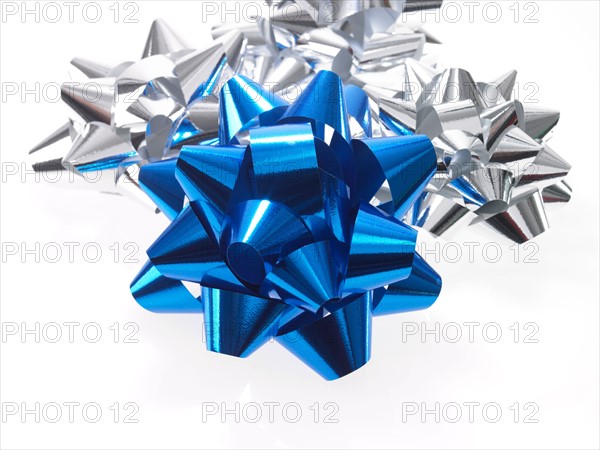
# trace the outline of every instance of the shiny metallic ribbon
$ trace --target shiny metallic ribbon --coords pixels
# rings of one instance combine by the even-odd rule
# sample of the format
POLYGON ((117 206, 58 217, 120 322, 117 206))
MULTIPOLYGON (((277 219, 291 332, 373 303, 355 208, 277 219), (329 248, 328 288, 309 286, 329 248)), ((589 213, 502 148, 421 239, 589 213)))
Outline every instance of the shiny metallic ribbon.
POLYGON ((336 72, 344 81, 348 81, 354 73, 379 72, 403 62, 407 57, 420 58, 426 42, 437 43, 436 39, 421 28, 412 26, 399 20, 403 12, 440 7, 442 2, 431 0, 420 1, 390 0, 288 0, 268 2, 274 5, 268 20, 260 17, 255 22, 241 26, 237 23, 217 25, 213 29, 213 37, 218 38, 235 29, 241 30, 248 39, 248 44, 240 72, 292 101, 321 69, 336 72))
MULTIPOLYGON (((218 96, 220 87, 238 70, 243 57, 246 40, 241 32, 232 30, 200 49, 192 49, 179 38, 161 19, 152 24, 140 61, 123 63, 112 66, 88 59, 76 58, 71 61, 74 80, 63 84, 61 96, 69 111, 69 121, 29 152, 45 158, 33 165, 36 171, 70 170, 77 175, 88 176, 92 173, 115 173, 107 184, 98 184, 97 188, 103 191, 127 194, 147 204, 152 204, 140 189, 139 169, 144 165, 176 157, 181 146, 187 143, 210 142, 217 138, 218 130, 218 96), (67 152, 60 148, 59 158, 47 159, 50 148, 61 141, 67 144, 67 152)), ((173 219, 183 208, 183 193, 172 178, 173 195, 168 208, 162 210, 173 219)))
POLYGON ((547 203, 568 202, 571 196, 571 188, 564 180, 571 166, 548 145, 548 134, 558 122, 560 112, 533 104, 512 99, 517 72, 512 71, 489 83, 475 82, 469 73, 462 69, 438 70, 408 58, 402 66, 380 75, 379 79, 357 75, 353 81, 364 89, 378 105, 378 116, 388 129, 399 135, 424 134, 431 138, 437 152, 438 164, 436 174, 405 220, 436 235, 445 235, 463 225, 480 226, 484 225, 514 242, 523 243, 544 232, 548 227, 545 209, 547 203), (396 80, 395 91, 389 92, 391 77, 396 80))
POLYGON ((417 135, 373 138, 367 95, 358 87, 344 87, 341 79, 331 71, 319 71, 292 105, 242 75, 234 75, 220 91, 219 145, 182 146, 179 158, 142 166, 141 177, 149 181, 142 186, 160 204, 167 203, 171 188, 165 187, 165 173, 171 170, 189 202, 147 252, 150 259, 132 283, 131 290, 139 304, 153 312, 203 313, 208 350, 244 358, 272 338, 325 378, 331 381, 361 368, 370 358, 372 316, 425 309, 435 301, 441 289, 441 278, 415 251, 417 231, 400 221, 418 199, 436 171, 436 153, 428 137, 417 135), (390 201, 373 206, 373 198, 384 184, 389 188, 390 201), (202 295, 195 299, 182 282, 200 283, 202 295), (361 127, 363 139, 353 139, 349 116, 361 127))

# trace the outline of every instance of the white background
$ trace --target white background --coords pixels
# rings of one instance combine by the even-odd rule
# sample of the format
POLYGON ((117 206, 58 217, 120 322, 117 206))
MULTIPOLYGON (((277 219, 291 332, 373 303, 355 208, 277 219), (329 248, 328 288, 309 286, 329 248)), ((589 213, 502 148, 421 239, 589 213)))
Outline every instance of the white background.
MULTIPOLYGON (((598 167, 598 3, 594 1, 537 1, 534 8, 520 1, 518 21, 512 2, 496 2, 503 16, 495 23, 486 20, 481 2, 470 21, 467 7, 461 4, 462 19, 453 24, 457 8, 447 6, 439 17, 428 15, 427 28, 446 44, 440 51, 444 65, 468 68, 477 80, 489 80, 513 68, 518 69, 520 86, 534 81, 540 89, 532 98, 563 113, 550 144, 574 166, 568 179, 575 190, 571 204, 548 210, 551 229, 518 255, 503 243, 500 261, 493 264, 495 245, 486 256, 478 246, 471 262, 464 241, 489 242, 490 235, 462 234, 457 238, 463 253, 455 263, 456 249, 441 242, 439 263, 433 253, 426 258, 443 275, 444 289, 435 306, 424 312, 378 318, 374 322, 372 361, 359 371, 336 382, 325 382, 277 344, 268 344, 245 361, 210 353, 202 347, 202 316, 157 315, 144 311, 130 296, 128 287, 144 260, 144 251, 168 222, 125 198, 74 189, 59 189, 22 172, 20 163, 30 164, 26 151, 65 121, 62 104, 16 95, 1 99, 1 233, 2 243, 50 250, 57 245, 64 250, 59 262, 35 261, 35 255, 3 255, 1 290, 2 326, 34 327, 36 322, 54 336, 49 323, 77 322, 73 344, 66 335, 57 343, 35 342, 35 335, 4 335, 1 350, 1 400, 5 409, 15 402, 19 408, 61 403, 63 416, 57 424, 48 422, 56 413, 47 406, 46 417, 3 415, 1 448, 99 448, 312 447, 493 448, 599 448, 598 167), (235 415, 203 417, 202 411, 214 404, 233 409, 237 402, 250 420, 257 412, 248 408, 252 401, 262 405, 263 418, 255 424, 235 415), (402 417, 410 404, 441 409, 453 401, 461 405, 463 418, 451 424, 457 410, 446 407, 437 424, 434 414, 402 417), (71 424, 65 402, 98 403, 104 415, 96 424, 87 422, 78 406, 71 424), (410 327, 437 326, 447 334, 435 343, 435 335, 407 335, 410 327), (82 326, 90 322, 104 333, 98 343, 88 343, 82 336, 82 326), (103 253, 98 263, 87 262, 81 250, 87 242, 100 247, 103 253), (138 404, 137 423, 124 423, 123 404, 138 404), (124 343, 124 328, 130 321, 138 326, 137 343, 124 343), (325 423, 325 405, 328 401, 337 404, 336 423, 325 423), (484 418, 482 405, 498 403, 503 416, 494 424, 492 408, 484 418), (525 423, 526 403, 537 404, 536 423, 525 423), (302 418, 293 424, 294 408, 282 414, 283 406, 295 402, 302 409, 302 418), (125 244, 136 244, 135 262, 126 262, 125 244), (458 323, 464 335, 458 343, 450 343, 456 332, 451 323, 458 323), (478 322, 471 344, 464 322, 478 322), (265 402, 279 402, 271 424, 265 402), (480 403, 470 424, 466 402, 480 403), (79 243, 71 263, 65 244, 79 243), (115 424, 111 405, 120 404, 121 414, 115 424), (498 343, 489 343, 497 327, 503 332, 498 343), (121 331, 116 344, 111 326, 116 322, 121 331), (316 421, 311 407, 318 401, 321 414, 316 421), (525 343, 527 334, 536 328, 535 342, 525 343), (525 16, 533 11, 537 23, 526 23, 525 16), (520 414, 515 424, 514 404, 519 403, 520 414), (526 256, 534 252, 535 263, 526 263, 526 256), (19 174, 6 175, 17 163, 19 174), (121 249, 115 264, 114 243, 121 249), (521 332, 515 344, 514 323, 521 332)), ((68 62, 73 56, 110 57, 118 61, 139 58, 151 20, 161 16, 192 43, 200 47, 209 37, 210 23, 220 18, 202 19, 201 2, 140 2, 134 23, 115 22, 111 2, 101 2, 103 17, 95 24, 85 20, 77 8, 73 24, 65 17, 57 23, 16 16, 4 17, 1 26, 1 75, 3 92, 10 82, 28 88, 66 80, 68 62)), ((486 10, 488 18, 494 19, 496 7, 486 10)), ((435 241, 427 240, 429 249, 435 249, 435 241)), ((532 92, 523 88, 521 97, 532 92)))

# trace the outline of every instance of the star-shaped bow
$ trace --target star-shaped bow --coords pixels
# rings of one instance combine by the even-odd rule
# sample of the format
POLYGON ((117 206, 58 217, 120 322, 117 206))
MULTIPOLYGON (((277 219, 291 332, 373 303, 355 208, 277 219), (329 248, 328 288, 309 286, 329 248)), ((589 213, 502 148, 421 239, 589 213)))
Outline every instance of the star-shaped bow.
MULTIPOLYGON (((60 157, 34 164, 36 171, 69 170, 80 176, 92 172, 113 172, 115 177, 108 177, 108 184, 98 184, 99 190, 129 194, 141 200, 138 182, 139 168, 145 164, 176 157, 182 144, 210 141, 218 135, 218 95, 220 87, 239 69, 246 41, 241 32, 232 30, 200 49, 191 49, 160 19, 152 24, 140 61, 126 62, 116 65, 109 65, 82 58, 76 58, 71 61, 75 80, 63 84, 61 96, 69 111, 69 121, 29 152, 37 152, 63 140, 68 144, 67 152, 61 149, 60 157)), ((173 218, 181 209, 184 200, 181 195, 178 204, 172 204, 167 212, 173 218)))
POLYGON ((514 70, 489 83, 475 82, 469 73, 462 69, 437 70, 409 58, 404 64, 379 75, 379 80, 365 75, 355 77, 353 81, 362 87, 378 105, 378 119, 395 134, 406 135, 421 133, 431 138, 438 156, 438 167, 436 175, 407 218, 408 222, 439 235, 458 228, 460 224, 470 225, 485 224, 517 243, 523 243, 545 231, 548 227, 544 204, 570 201, 571 189, 564 180, 571 166, 548 145, 548 134, 558 122, 560 115, 557 111, 512 98, 517 74, 514 70))
MULTIPOLYGON (((433 303, 441 290, 441 279, 415 251, 416 230, 398 220, 406 214, 436 171, 436 154, 427 136, 372 138, 369 102, 363 91, 353 86, 344 88, 341 80, 334 72, 320 71, 292 105, 241 75, 232 77, 220 92, 219 145, 183 146, 174 173, 189 202, 148 251, 149 260, 132 284, 132 294, 141 305, 154 312, 204 312, 208 350, 245 358, 272 337, 328 380, 339 378, 363 366, 370 358, 372 316, 424 309, 433 303), (384 184, 389 187, 390 199, 377 207, 369 203, 384 184), (201 284, 202 296, 196 299, 183 285, 183 281, 201 284), (360 125, 364 139, 352 139, 350 120, 360 125)), ((161 167, 165 162, 144 166, 145 177, 161 179, 161 167)))

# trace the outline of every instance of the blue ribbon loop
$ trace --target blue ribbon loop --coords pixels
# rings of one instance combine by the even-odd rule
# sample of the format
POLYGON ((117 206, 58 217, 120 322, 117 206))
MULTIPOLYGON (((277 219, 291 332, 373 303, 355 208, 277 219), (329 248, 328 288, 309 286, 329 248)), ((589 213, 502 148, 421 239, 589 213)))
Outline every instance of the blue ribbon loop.
POLYGON ((132 294, 144 308, 157 312, 204 312, 208 350, 244 358, 273 338, 328 380, 339 378, 363 366, 370 358, 372 316, 418 310, 431 306, 441 290, 441 278, 415 251, 417 232, 400 221, 422 192, 435 171, 436 155, 431 142, 424 136, 406 136, 372 139, 370 109, 364 92, 357 88, 344 88, 340 78, 332 72, 320 71, 293 105, 289 105, 246 78, 236 75, 222 91, 219 145, 184 146, 177 161, 169 161, 142 174, 143 185, 160 192, 161 206, 174 221, 147 251, 150 260, 132 284, 132 294), (392 200, 377 207, 369 202, 387 181, 392 200), (367 139, 351 139, 349 117, 361 126, 367 139), (201 299, 194 298, 181 282, 198 282, 202 287, 201 299), (165 170, 169 175, 164 183, 155 181, 165 170), (181 191, 190 203, 180 208, 181 191))

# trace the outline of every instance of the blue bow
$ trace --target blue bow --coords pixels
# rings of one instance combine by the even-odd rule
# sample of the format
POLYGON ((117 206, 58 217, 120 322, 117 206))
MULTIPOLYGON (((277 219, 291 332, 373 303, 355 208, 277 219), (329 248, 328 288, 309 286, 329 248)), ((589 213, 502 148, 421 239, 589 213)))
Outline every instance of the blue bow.
POLYGON ((171 224, 148 250, 149 260, 131 285, 133 295, 142 307, 155 312, 205 313, 207 348, 212 351, 245 358, 272 337, 328 380, 339 378, 363 366, 370 358, 372 316, 426 309, 436 300, 441 288, 441 277, 415 252, 416 230, 400 222, 436 171, 436 153, 427 136, 372 137, 369 102, 363 91, 355 87, 344 88, 339 76, 324 70, 317 75, 292 105, 241 75, 232 77, 220 92, 219 145, 183 146, 178 159, 143 166, 140 178, 145 189, 163 210, 173 211, 171 203, 183 191, 189 202, 176 216, 171 224), (386 182, 389 187, 389 199, 375 207, 372 200, 386 182), (195 298, 181 282, 201 283, 202 298, 195 298), (352 139, 357 133, 365 138, 352 139))

